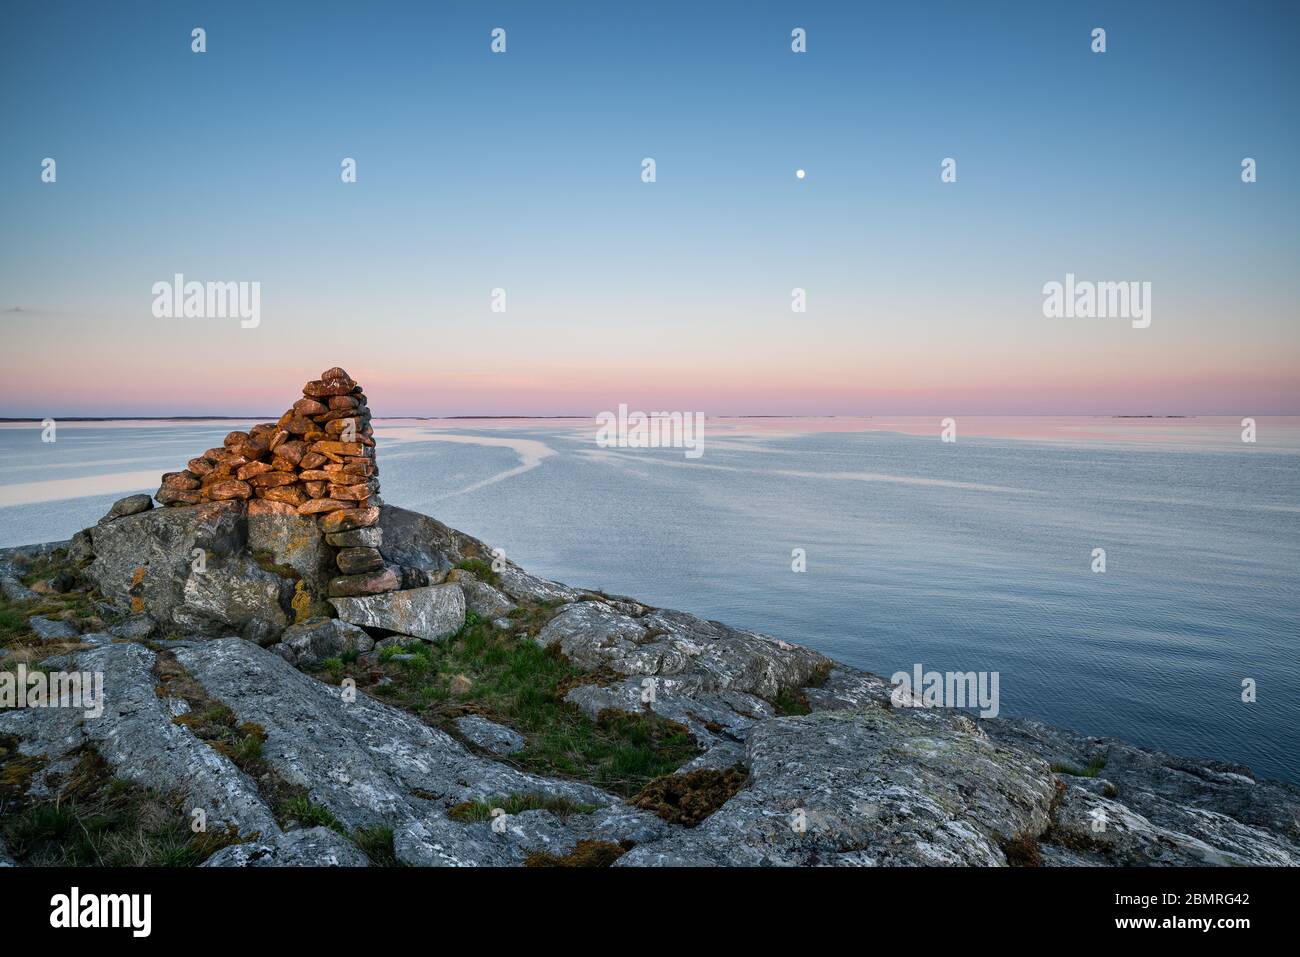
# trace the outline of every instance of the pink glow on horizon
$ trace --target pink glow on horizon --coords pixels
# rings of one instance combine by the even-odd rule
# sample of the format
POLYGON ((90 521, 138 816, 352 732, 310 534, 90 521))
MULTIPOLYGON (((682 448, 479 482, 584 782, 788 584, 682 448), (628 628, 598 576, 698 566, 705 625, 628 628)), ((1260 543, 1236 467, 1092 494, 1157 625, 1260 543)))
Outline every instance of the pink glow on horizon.
MULTIPOLYGON (((626 402, 632 408, 700 411, 710 415, 1121 414, 1288 414, 1300 412, 1300 376, 1280 368, 1240 374, 1189 373, 1178 370, 1132 376, 1113 371, 1053 378, 1048 371, 1031 370, 980 381, 968 370, 965 378, 935 376, 934 371, 894 372, 898 384, 836 370, 779 368, 675 370, 652 364, 629 373, 616 367, 572 367, 539 362, 536 368, 464 372, 350 364, 349 372, 365 387, 375 415, 593 415, 626 402)), ((78 359, 67 357, 55 369, 32 364, 11 371, 0 417, 74 416, 277 415, 297 398, 296 387, 326 367, 327 360, 286 363, 251 359, 236 372, 223 362, 186 368, 137 356, 134 370, 107 363, 78 369, 78 359)))

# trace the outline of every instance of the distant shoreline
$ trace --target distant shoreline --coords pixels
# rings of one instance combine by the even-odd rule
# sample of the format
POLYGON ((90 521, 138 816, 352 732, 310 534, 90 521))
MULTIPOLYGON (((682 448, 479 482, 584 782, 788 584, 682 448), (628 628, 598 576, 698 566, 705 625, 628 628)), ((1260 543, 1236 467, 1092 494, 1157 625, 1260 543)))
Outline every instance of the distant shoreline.
MULTIPOLYGON (((125 415, 91 416, 49 416, 59 422, 147 422, 252 421, 277 421, 279 415, 125 415)), ((973 418, 1077 418, 1171 420, 1234 416, 1239 413, 1224 412, 1216 413, 1155 415, 1147 414, 1075 413, 1020 413, 1002 414, 958 413, 973 418)), ((593 420, 596 414, 581 415, 575 414, 553 415, 501 414, 497 415, 401 415, 375 416, 381 420, 429 421, 559 420, 593 420)), ((705 417, 716 419, 810 419, 827 418, 872 419, 872 414, 712 414, 705 417)), ((35 417, 0 417, 0 424, 43 423, 44 419, 35 417)), ((926 418, 940 413, 916 413, 904 415, 889 414, 886 418, 926 418)), ((1292 416, 1300 413, 1264 413, 1272 417, 1292 416)))

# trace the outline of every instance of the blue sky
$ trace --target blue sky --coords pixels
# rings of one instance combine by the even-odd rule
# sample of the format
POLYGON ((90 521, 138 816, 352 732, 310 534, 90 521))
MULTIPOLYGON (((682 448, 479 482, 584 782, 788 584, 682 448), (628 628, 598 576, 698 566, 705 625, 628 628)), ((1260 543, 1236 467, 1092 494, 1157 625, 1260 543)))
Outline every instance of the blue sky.
POLYGON ((390 413, 589 413, 627 403, 718 412, 1300 412, 1297 321, 1297 72, 1300 6, 1280 3, 625 4, 563 3, 7 4, 0 22, 0 311, 19 384, 0 415, 254 412, 285 405, 270 399, 336 362, 388 385, 390 413), (149 288, 179 271, 194 279, 261 281, 264 320, 258 329, 154 319, 149 288), (1093 279, 1152 281, 1156 302, 1152 328, 1042 317, 1041 286, 1070 272, 1093 279), (808 289, 809 313, 790 314, 792 287, 808 289), (1259 161, 1259 183, 1239 182, 1243 156, 1259 161), (939 161, 957 158, 958 183, 939 183, 939 161), (339 182, 342 157, 358 160, 358 183, 339 182), (494 287, 508 290, 507 314, 487 311, 494 287), (490 54, 490 29, 507 29, 507 53, 490 54), (793 26, 808 30, 808 53, 790 53, 793 26), (40 182, 40 160, 58 159, 58 183, 40 182), (208 53, 190 52, 192 27, 207 29, 208 53), (1089 51, 1094 26, 1107 29, 1107 53, 1089 51), (640 161, 656 158, 658 182, 640 182, 640 161), (120 375, 115 391, 101 385, 106 366, 120 375))

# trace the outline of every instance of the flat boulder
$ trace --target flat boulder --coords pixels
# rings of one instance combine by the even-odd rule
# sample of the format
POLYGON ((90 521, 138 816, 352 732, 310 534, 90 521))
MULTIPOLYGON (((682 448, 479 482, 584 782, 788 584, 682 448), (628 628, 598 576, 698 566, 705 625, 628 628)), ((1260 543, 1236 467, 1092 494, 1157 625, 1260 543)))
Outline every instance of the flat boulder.
POLYGON ((373 506, 357 508, 346 508, 333 511, 326 514, 320 519, 320 528, 327 534, 333 534, 371 526, 380 520, 380 508, 373 506))
POLYGON ((158 624, 147 614, 142 614, 132 615, 109 627, 108 632, 115 638, 138 641, 147 638, 154 633, 158 624))
POLYGON ((413 567, 432 574, 443 573, 465 559, 492 560, 491 552, 485 544, 428 516, 391 505, 384 505, 380 511, 378 525, 382 530, 382 544, 378 545, 388 562, 413 567))
POLYGON ((471 714, 458 717, 454 723, 461 736, 470 743, 493 754, 502 755, 514 754, 524 749, 526 741, 522 735, 510 728, 480 716, 471 714))
POLYGON ((143 512, 153 508, 153 501, 150 495, 141 493, 125 497, 116 501, 105 515, 97 523, 101 525, 105 525, 119 518, 143 512))
POLYGON ((56 620, 41 616, 33 616, 28 619, 28 628, 35 634, 37 638, 44 642, 73 640, 79 637, 80 633, 71 623, 63 620, 56 620))
POLYGON ((331 603, 343 621, 370 628, 376 628, 433 641, 455 634, 465 623, 465 600, 461 588, 455 584, 445 584, 359 597, 331 598, 331 603))
POLYGON ((374 648, 374 640, 359 626, 340 620, 320 616, 291 626, 282 633, 280 643, 271 648, 291 663, 303 668, 317 667, 325 660, 339 657, 349 652, 366 653, 374 648))
POLYGON ((401 581, 397 570, 390 567, 384 567, 373 571, 341 576, 331 579, 328 585, 328 594, 332 597, 352 597, 371 596, 397 589, 401 581))

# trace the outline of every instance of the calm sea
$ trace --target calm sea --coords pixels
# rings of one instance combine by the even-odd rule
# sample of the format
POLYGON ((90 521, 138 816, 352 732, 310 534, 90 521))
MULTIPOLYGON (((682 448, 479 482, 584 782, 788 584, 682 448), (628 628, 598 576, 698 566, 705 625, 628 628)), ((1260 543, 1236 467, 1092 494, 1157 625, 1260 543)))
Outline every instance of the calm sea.
MULTIPOLYGON (((534 573, 682 609, 812 646, 838 659, 887 676, 919 663, 928 671, 998 671, 1002 711, 1173 751, 1246 763, 1264 776, 1300 780, 1300 422, 1260 419, 1258 443, 1241 443, 1239 419, 1132 420, 1082 419, 960 420, 958 442, 942 444, 937 420, 710 420, 702 458, 689 459, 679 450, 600 449, 590 422, 378 422, 384 500, 430 514, 489 542, 534 573), (1255 679, 1258 701, 1242 702, 1242 680, 1255 679), (791 571, 793 549, 804 549, 807 571, 791 571), (1105 548, 1106 572, 1092 571, 1095 548, 1105 548)), ((41 443, 39 428, 0 428, 0 546, 66 538, 127 492, 155 489, 158 475, 215 444, 240 423, 61 425, 54 443, 41 443)))

